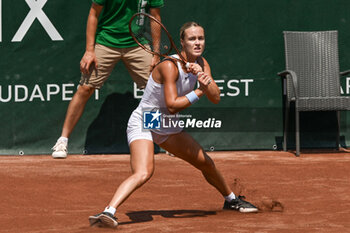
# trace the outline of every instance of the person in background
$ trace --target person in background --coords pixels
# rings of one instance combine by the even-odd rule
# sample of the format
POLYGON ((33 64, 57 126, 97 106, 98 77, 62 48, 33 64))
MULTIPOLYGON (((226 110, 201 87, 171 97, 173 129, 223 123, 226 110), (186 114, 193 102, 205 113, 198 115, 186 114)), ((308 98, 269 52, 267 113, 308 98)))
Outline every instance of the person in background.
POLYGON ((79 87, 73 97, 69 104, 61 134, 53 148, 52 158, 67 158, 68 139, 78 121, 82 115, 87 102, 96 89, 100 89, 113 70, 116 63, 122 60, 134 82, 137 84, 138 88, 145 88, 149 74, 155 65, 160 61, 159 57, 150 55, 136 44, 129 33, 128 24, 131 17, 138 12, 147 12, 159 20, 161 20, 160 13, 160 9, 164 4, 163 0, 93 0, 88 17, 86 32, 86 50, 80 62, 80 69, 82 74, 79 87))

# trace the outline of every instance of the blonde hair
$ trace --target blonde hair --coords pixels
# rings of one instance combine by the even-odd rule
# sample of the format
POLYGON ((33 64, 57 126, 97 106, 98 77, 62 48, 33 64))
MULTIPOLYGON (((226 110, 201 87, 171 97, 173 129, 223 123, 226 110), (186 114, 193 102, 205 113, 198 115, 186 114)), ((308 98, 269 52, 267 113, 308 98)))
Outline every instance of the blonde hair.
POLYGON ((184 40, 185 34, 185 30, 191 27, 202 27, 199 23, 193 22, 186 22, 180 29, 180 39, 183 40, 184 40))

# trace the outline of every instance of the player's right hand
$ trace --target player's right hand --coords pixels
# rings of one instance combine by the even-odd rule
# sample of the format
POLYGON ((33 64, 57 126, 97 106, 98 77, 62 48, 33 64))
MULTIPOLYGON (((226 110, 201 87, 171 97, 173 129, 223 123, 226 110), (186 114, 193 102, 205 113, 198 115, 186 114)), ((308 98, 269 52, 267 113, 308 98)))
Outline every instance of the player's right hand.
POLYGON ((93 68, 92 66, 92 65, 96 66, 94 68, 97 69, 98 64, 95 53, 94 52, 86 51, 80 62, 80 69, 81 73, 85 74, 89 74, 91 73, 93 68))
POLYGON ((186 71, 189 72, 194 73, 192 74, 198 75, 198 73, 203 72, 202 68, 199 64, 193 63, 188 63, 190 64, 186 65, 186 71))

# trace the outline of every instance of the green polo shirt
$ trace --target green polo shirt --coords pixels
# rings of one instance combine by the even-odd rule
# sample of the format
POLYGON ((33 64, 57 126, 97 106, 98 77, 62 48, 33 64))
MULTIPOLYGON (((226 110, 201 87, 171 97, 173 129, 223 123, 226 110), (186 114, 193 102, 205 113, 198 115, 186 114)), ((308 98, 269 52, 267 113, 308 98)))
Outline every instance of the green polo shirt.
POLYGON ((109 47, 124 48, 133 47, 138 45, 134 41, 129 33, 128 23, 130 19, 135 13, 142 12, 149 12, 149 8, 161 8, 164 4, 163 0, 93 0, 91 1, 99 5, 103 5, 103 9, 100 16, 96 33, 96 43, 98 43, 109 47))

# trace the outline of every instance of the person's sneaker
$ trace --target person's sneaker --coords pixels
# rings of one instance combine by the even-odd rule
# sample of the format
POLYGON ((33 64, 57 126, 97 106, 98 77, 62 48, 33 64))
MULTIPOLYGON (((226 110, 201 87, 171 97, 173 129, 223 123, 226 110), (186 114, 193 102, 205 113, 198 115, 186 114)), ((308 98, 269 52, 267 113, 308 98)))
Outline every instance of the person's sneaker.
POLYGON ((231 202, 225 201, 223 208, 224 209, 231 210, 235 210, 240 212, 245 213, 257 212, 258 210, 259 209, 250 203, 244 200, 246 198, 243 196, 239 196, 235 198, 237 199, 232 200, 231 202))
POLYGON ((90 226, 98 225, 100 227, 106 227, 115 228, 118 224, 116 216, 115 218, 111 213, 105 212, 103 212, 96 215, 92 216, 89 217, 90 226))
POLYGON ((56 159, 63 159, 67 157, 67 144, 65 142, 58 140, 52 149, 53 150, 52 157, 56 159))

